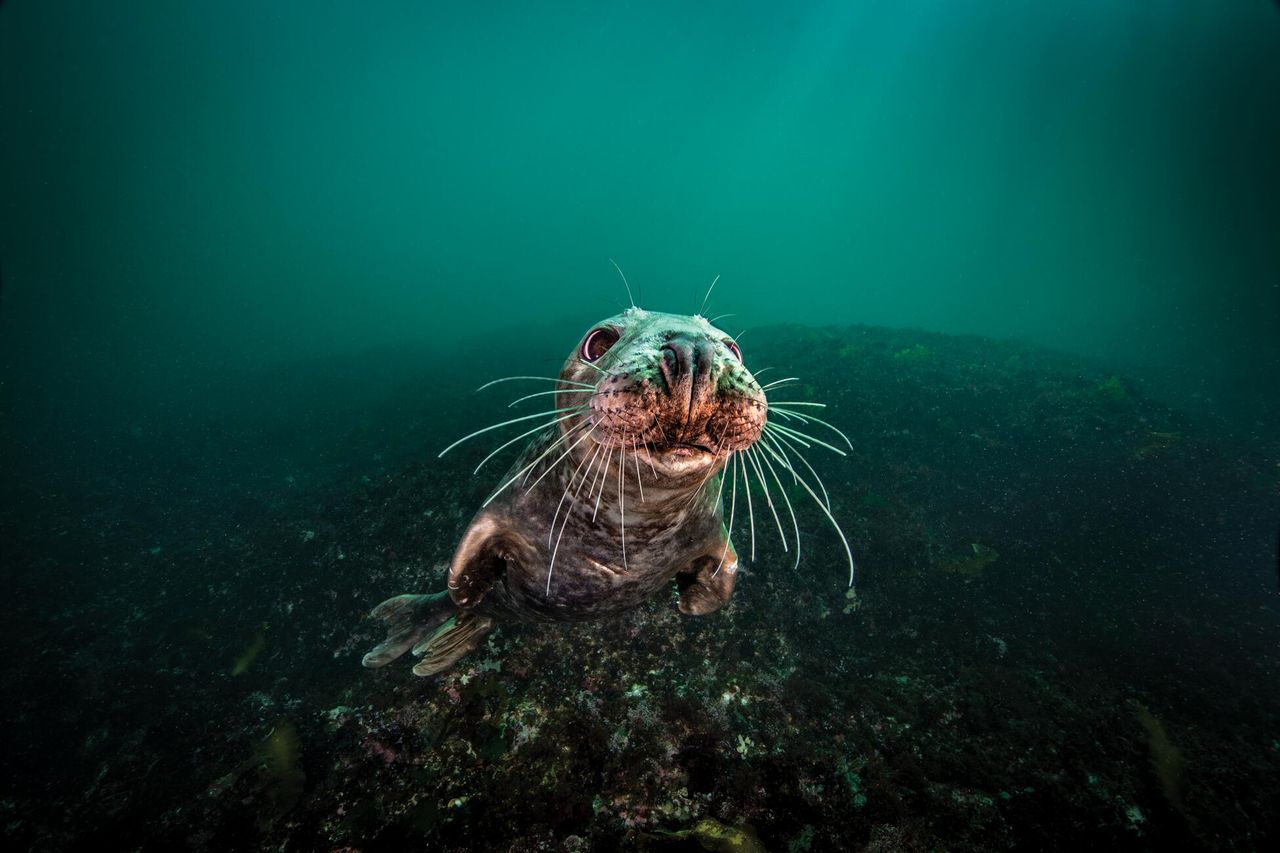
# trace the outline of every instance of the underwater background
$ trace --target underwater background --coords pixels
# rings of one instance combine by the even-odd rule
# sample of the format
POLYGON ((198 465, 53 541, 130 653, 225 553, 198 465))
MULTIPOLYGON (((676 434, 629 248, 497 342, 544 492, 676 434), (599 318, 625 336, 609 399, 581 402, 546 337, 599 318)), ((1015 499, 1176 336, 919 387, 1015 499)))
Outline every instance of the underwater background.
POLYGON ((0 610, 5 652, 0 747, 0 833, 12 849, 169 849, 714 850, 1269 849, 1280 837, 1280 621, 1276 553, 1280 522, 1280 8, 1265 0, 1087 0, 1065 5, 917 0, 786 3, 9 3, 0 6, 0 610), (797 508, 806 549, 800 566, 764 535, 729 607, 702 619, 683 618, 665 595, 621 619, 573 626, 508 626, 451 672, 429 679, 359 665, 383 631, 366 614, 388 594, 441 588, 443 566, 495 477, 470 472, 512 430, 437 459, 455 438, 509 416, 514 391, 474 389, 497 376, 553 373, 590 325, 629 304, 613 258, 644 308, 692 314, 718 275, 707 312, 740 341, 747 364, 801 377, 796 398, 819 402, 853 443, 847 455, 810 453, 859 562, 852 590, 840 542, 815 507, 797 508))

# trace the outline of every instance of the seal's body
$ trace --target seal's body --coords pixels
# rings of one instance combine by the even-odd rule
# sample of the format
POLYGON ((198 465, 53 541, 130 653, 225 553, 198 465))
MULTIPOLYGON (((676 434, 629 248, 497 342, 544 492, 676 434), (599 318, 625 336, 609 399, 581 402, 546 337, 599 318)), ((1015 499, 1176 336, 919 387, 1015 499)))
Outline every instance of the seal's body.
POLYGON ((372 612, 390 623, 389 637, 363 659, 366 666, 380 667, 410 650, 424 658, 413 670, 425 676, 446 669, 475 646, 496 621, 574 621, 613 615, 633 608, 675 579, 680 590, 680 611, 692 615, 708 614, 728 602, 739 564, 723 525, 721 482, 726 459, 758 441, 766 421, 767 401, 731 338, 701 317, 653 313, 634 308, 598 324, 586 334, 564 365, 553 396, 555 420, 535 436, 468 527, 450 563, 447 594, 395 596, 372 612))

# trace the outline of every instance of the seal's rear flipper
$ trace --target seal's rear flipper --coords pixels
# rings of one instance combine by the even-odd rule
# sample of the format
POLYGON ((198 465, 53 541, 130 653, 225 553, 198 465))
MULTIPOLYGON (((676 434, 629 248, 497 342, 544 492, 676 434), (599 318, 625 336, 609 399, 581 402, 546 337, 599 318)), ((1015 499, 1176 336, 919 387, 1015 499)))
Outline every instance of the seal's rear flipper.
POLYGON ((371 612, 371 617, 388 622, 388 634, 385 640, 363 657, 363 666, 370 668, 381 667, 401 656, 415 646, 430 631, 436 628, 459 611, 445 591, 433 594, 413 595, 400 595, 384 601, 371 612))
POLYGON ((448 669, 458 660, 475 649, 494 624, 490 618, 471 612, 462 612, 440 626, 432 636, 418 643, 413 649, 413 654, 425 658, 413 668, 413 674, 423 676, 432 675, 448 669))

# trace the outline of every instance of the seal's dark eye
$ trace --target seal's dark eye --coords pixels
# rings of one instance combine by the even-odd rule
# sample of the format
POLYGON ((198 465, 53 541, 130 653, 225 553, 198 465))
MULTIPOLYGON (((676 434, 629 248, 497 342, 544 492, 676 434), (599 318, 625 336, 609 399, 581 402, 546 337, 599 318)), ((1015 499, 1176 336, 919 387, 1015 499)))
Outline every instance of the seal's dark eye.
POLYGON ((596 361, 608 351, 619 338, 619 333, 611 328, 605 327, 596 329, 587 335, 581 347, 581 356, 583 360, 590 362, 596 361))
POLYGON ((740 362, 742 361, 742 355, 739 346, 733 340, 726 340, 725 343, 727 347, 740 362))

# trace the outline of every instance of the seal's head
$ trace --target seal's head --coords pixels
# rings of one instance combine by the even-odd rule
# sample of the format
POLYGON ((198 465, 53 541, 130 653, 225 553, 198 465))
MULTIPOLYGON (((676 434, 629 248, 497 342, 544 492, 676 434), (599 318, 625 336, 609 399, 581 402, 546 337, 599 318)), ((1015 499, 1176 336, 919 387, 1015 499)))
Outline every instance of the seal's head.
POLYGON ((593 326, 579 342, 560 373, 561 388, 571 396, 576 389, 594 385, 585 415, 591 422, 591 439, 597 445, 642 451, 657 471, 667 476, 701 475, 723 464, 732 453, 746 449, 758 440, 766 423, 767 402, 763 391, 743 362, 737 342, 700 316, 675 315, 632 308, 593 326))

